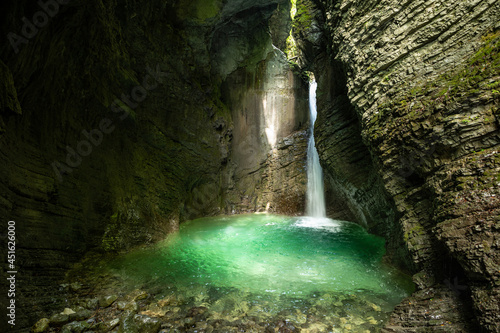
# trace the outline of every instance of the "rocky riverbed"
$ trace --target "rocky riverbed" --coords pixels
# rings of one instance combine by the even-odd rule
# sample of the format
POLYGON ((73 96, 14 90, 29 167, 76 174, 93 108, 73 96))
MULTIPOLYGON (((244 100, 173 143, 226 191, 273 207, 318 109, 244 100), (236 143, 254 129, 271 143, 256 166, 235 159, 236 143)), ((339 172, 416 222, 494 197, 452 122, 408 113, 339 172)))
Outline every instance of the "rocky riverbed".
POLYGON ((235 291, 215 300, 210 298, 206 289, 202 287, 193 290, 191 295, 179 294, 174 290, 169 294, 151 294, 143 290, 136 289, 128 293, 119 293, 97 296, 82 292, 81 285, 76 282, 69 285, 63 285, 62 288, 70 288, 74 290, 67 307, 47 318, 40 319, 32 328, 32 333, 53 332, 75 333, 108 332, 126 333, 139 332, 143 333, 212 332, 228 333, 233 332, 295 332, 312 333, 335 332, 378 332, 383 323, 387 320, 389 312, 382 310, 381 306, 352 295, 321 294, 312 299, 308 311, 286 309, 272 315, 266 310, 266 306, 254 305, 242 300, 241 292, 235 291))

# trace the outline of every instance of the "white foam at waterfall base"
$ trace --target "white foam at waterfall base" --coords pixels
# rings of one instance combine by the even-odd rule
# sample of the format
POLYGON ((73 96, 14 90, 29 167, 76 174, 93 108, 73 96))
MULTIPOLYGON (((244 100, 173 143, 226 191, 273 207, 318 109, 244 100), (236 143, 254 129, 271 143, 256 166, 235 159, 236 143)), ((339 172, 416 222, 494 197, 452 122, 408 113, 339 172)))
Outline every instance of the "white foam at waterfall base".
POLYGON ((316 229, 325 230, 329 232, 339 232, 341 228, 341 223, 335 220, 325 217, 316 217, 306 216, 300 218, 294 225, 297 227, 311 228, 316 229))
POLYGON ((315 144, 314 133, 314 125, 317 116, 316 101, 316 95, 317 83, 313 81, 310 82, 309 95, 310 125, 310 135, 307 153, 307 177, 308 181, 307 188, 306 215, 313 217, 326 217, 326 212, 323 181, 323 174, 315 144))

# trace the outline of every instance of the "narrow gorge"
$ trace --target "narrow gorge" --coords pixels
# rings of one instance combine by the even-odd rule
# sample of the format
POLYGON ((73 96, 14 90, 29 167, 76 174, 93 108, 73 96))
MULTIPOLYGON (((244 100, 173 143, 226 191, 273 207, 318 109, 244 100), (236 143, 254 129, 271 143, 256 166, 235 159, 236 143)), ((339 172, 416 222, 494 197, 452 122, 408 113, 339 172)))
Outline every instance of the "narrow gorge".
POLYGON ((2 275, 0 332, 225 332, 500 332, 500 15, 500 0, 163 0, 86 0, 6 0, 1 4, 0 93, 0 226, 2 275), (323 199, 309 198, 308 144, 316 149, 323 199), (181 296, 176 291, 193 278, 202 286, 181 296), (341 270, 358 279, 343 284, 334 277, 341 270), (325 212, 310 211, 310 202, 325 201, 325 212), (214 286, 198 281, 202 267, 214 286), (312 99, 317 106, 317 121, 309 113, 312 99), (303 215, 324 216, 324 222, 313 222, 303 215), (288 260, 273 266, 276 253, 288 260), (258 280, 265 274, 274 274, 271 282, 258 280), (314 96, 308 87, 318 84, 314 96), (284 295, 276 302, 273 292, 284 295), (138 270, 138 260, 148 264, 138 270), (231 271, 240 266, 244 273, 231 271))

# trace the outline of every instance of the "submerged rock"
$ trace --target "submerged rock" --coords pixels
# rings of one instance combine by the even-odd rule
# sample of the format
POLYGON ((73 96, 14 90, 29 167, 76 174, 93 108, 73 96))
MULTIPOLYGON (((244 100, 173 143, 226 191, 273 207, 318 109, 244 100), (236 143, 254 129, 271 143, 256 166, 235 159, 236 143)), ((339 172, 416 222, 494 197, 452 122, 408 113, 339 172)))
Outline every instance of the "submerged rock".
POLYGON ((99 306, 105 308, 109 306, 114 302, 117 300, 118 296, 116 295, 112 295, 108 296, 103 296, 99 298, 99 306))
POLYGON ((120 318, 119 323, 118 333, 139 333, 138 328, 134 320, 134 315, 136 315, 132 312, 128 311, 122 314, 120 318))
POLYGON ((137 289, 133 291, 126 296, 126 299, 128 299, 132 301, 142 300, 147 298, 149 295, 147 292, 142 290, 137 289))
POLYGON ((124 310, 126 305, 127 305, 127 302, 123 301, 119 301, 115 303, 117 304, 116 305, 119 310, 124 310))
POLYGON ((94 298, 87 301, 86 306, 89 310, 96 310, 99 305, 99 300, 98 298, 94 298))
POLYGON ((136 311, 138 310, 138 306, 136 302, 135 301, 131 301, 131 302, 126 303, 123 309, 123 310, 130 311, 136 311))
POLYGON ((70 284, 69 287, 71 291, 76 292, 78 291, 83 287, 81 283, 77 282, 74 282, 70 284))
POLYGON ((118 329, 118 333, 156 333, 160 330, 161 326, 161 322, 159 319, 150 317, 146 315, 135 314, 133 311, 127 311, 122 314, 120 321, 120 325, 118 329))
POLYGON ((113 319, 105 323, 106 326, 108 330, 112 330, 114 328, 120 323, 120 319, 118 318, 114 318, 116 319, 113 319))
POLYGON ((135 323, 139 333, 157 333, 160 329, 161 325, 161 321, 159 319, 150 317, 145 315, 141 315, 137 314, 139 315, 134 315, 133 319, 135 323))

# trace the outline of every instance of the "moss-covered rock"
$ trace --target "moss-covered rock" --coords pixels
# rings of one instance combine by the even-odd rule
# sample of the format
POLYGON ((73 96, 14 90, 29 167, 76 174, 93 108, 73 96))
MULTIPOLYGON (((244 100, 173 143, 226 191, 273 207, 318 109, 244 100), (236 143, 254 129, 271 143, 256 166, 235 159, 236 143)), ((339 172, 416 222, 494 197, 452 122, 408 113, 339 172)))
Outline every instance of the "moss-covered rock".
POLYGON ((35 324, 32 328, 31 331, 33 333, 40 333, 47 332, 49 328, 49 319, 45 318, 43 318, 38 321, 35 324))
POLYGON ((385 234, 392 259, 416 273, 415 279, 421 291, 414 294, 420 305, 401 303, 387 327, 387 331, 418 329, 427 316, 433 313, 449 320, 438 324, 451 331, 461 331, 480 327, 487 331, 497 331, 499 318, 493 304, 498 302, 497 277, 492 268, 499 264, 492 247, 497 236, 493 219, 479 213, 495 206, 497 188, 494 182, 497 167, 492 158, 500 145, 498 134, 498 99, 496 83, 499 79, 498 54, 499 4, 495 2, 480 2, 438 1, 429 7, 423 0, 405 3, 389 0, 384 2, 343 0, 332 2, 319 0, 319 6, 325 13, 325 35, 329 43, 326 52, 309 55, 302 53, 304 64, 316 64, 315 72, 320 83, 319 103, 325 106, 324 125, 318 125, 318 148, 327 176, 334 179, 336 187, 344 190, 337 196, 348 202, 359 202, 364 209, 356 215, 369 216, 368 226, 378 233, 385 234), (368 154, 373 162, 373 171, 379 180, 380 195, 393 212, 373 219, 381 201, 358 190, 371 183, 365 172, 352 175, 348 170, 363 170, 370 165, 368 154), (460 299, 446 295, 450 307, 426 306, 423 297, 426 293, 444 294, 448 288, 460 292, 460 299), (373 223, 385 219, 381 229, 373 223), (460 287, 469 286, 458 291, 452 281, 460 287), (468 318, 469 313, 475 313, 476 319, 468 318), (353 155, 358 158, 339 158, 353 155))

